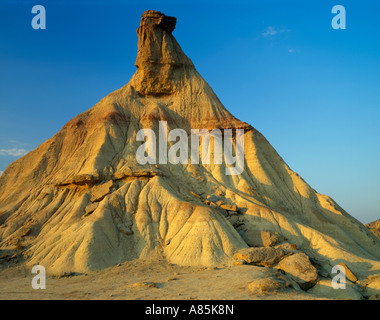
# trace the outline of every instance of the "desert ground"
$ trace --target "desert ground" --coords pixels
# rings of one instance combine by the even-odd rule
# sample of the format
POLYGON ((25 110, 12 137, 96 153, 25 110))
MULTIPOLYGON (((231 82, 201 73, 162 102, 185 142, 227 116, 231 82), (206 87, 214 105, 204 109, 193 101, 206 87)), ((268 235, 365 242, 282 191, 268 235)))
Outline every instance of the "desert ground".
POLYGON ((1 269, 0 274, 0 300, 26 300, 30 299, 67 300, 73 299, 78 300, 84 299, 89 300, 93 299, 98 300, 110 299, 143 300, 232 300, 283 299, 300 300, 318 299, 321 297, 291 287, 278 289, 278 291, 272 291, 250 288, 249 284, 258 280, 285 276, 276 270, 248 265, 226 266, 207 268, 185 267, 169 264, 164 259, 160 260, 133 261, 124 263, 99 271, 95 271, 84 274, 69 273, 56 276, 46 276, 46 289, 33 289, 31 283, 34 274, 22 264, 16 267, 1 269))

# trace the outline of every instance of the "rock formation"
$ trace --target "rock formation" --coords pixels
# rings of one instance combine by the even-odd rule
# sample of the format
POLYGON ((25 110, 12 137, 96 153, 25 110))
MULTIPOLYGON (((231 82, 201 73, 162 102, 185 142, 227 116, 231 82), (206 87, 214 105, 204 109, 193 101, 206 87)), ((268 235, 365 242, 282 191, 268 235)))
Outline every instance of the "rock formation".
POLYGON ((376 221, 366 224, 366 225, 369 229, 376 237, 380 239, 380 220, 376 220, 376 221))
MULTIPOLYGON (((287 165, 261 133, 248 124, 237 119, 224 107, 210 87, 199 74, 191 61, 183 52, 172 34, 177 20, 154 11, 147 11, 142 16, 138 34, 137 70, 128 84, 105 97, 92 108, 71 120, 53 137, 28 154, 11 164, 0 177, 0 249, 21 252, 28 265, 41 264, 51 273, 76 272, 105 268, 123 261, 163 254, 169 262, 181 265, 212 266, 222 264, 232 264, 236 253, 243 249, 249 253, 248 244, 263 243, 265 254, 283 251, 277 246, 289 246, 303 252, 322 269, 330 273, 332 266, 344 262, 360 280, 380 267, 380 241, 363 225, 347 213, 329 197, 318 193, 287 165), (136 142, 136 133, 143 128, 150 128, 157 132, 159 121, 166 121, 169 129, 182 128, 189 134, 191 129, 244 129, 244 172, 239 175, 229 176, 225 174, 226 164, 139 164, 136 160, 136 150, 143 142, 136 142)), ((289 269, 299 262, 292 258, 282 264, 289 269)), ((307 285, 316 283, 313 278, 304 280, 307 285)))

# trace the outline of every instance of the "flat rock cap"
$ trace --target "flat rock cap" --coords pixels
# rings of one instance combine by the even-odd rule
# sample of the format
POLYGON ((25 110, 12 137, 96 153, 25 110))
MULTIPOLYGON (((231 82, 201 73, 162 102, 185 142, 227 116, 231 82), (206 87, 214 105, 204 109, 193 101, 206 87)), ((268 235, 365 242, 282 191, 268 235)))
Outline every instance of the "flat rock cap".
POLYGON ((170 33, 172 33, 175 28, 177 19, 175 17, 167 16, 164 14, 158 11, 151 10, 147 10, 142 14, 141 18, 140 27, 155 25, 156 25, 162 29, 170 33))

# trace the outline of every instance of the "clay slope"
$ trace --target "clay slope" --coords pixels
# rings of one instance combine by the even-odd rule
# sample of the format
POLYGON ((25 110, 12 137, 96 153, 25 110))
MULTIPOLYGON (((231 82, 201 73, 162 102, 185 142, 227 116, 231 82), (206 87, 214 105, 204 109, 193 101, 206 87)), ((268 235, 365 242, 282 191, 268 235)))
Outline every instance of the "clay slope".
POLYGON ((53 273, 68 271, 86 272, 91 269, 101 269, 123 261, 163 254, 169 261, 176 264, 209 266, 232 263, 234 252, 248 246, 244 238, 244 233, 262 230, 279 234, 283 240, 293 244, 328 268, 339 262, 345 262, 358 277, 364 278, 379 268, 380 242, 367 228, 348 214, 330 198, 316 192, 299 175, 292 171, 264 137, 251 126, 233 117, 221 103, 210 87, 197 72, 189 58, 184 54, 172 34, 176 20, 154 11, 148 11, 143 14, 138 33, 137 71, 128 84, 107 96, 92 108, 71 120, 53 137, 28 154, 11 164, 0 177, 0 248, 21 250, 30 265, 40 263, 53 273), (168 129, 183 128, 189 135, 191 129, 244 129, 244 170, 241 175, 225 175, 226 164, 152 164, 140 165, 136 160, 136 150, 143 142, 136 142, 136 133, 143 128, 151 128, 158 133, 158 121, 167 121, 168 129), (207 196, 214 194, 214 199, 206 200, 207 196))

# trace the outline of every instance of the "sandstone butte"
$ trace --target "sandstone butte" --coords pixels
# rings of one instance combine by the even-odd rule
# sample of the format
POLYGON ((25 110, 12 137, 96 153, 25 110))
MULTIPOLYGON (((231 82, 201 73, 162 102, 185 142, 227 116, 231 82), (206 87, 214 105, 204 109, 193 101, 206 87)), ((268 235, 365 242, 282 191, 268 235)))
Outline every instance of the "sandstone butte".
POLYGON ((138 36, 137 71, 126 85, 108 95, 87 111, 73 118, 54 136, 26 155, 11 164, 0 177, 0 250, 21 251, 26 263, 30 267, 38 263, 46 267, 48 273, 79 272, 103 269, 125 261, 162 255, 171 263, 186 266, 202 266, 233 265, 235 252, 249 247, 243 239, 244 233, 266 232, 272 234, 308 256, 327 272, 337 263, 344 263, 361 282, 380 269, 380 241, 361 223, 346 212, 331 198, 316 191, 288 166, 261 133, 250 125, 237 119, 226 109, 183 51, 172 34, 176 25, 176 18, 151 10, 142 15, 138 36), (142 142, 136 142, 136 133, 143 128, 158 130, 158 121, 167 121, 169 130, 182 127, 190 134, 190 129, 244 129, 244 172, 234 176, 225 175, 225 164, 193 164, 141 165, 136 161, 135 152, 142 142))

